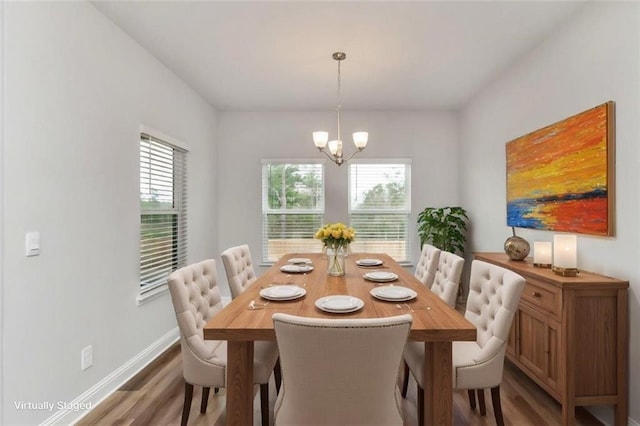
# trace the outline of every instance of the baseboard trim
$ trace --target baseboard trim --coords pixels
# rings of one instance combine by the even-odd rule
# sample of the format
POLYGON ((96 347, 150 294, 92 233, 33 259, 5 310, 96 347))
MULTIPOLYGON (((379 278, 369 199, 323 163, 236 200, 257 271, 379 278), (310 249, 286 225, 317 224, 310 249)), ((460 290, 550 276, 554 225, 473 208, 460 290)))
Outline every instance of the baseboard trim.
MULTIPOLYGON (((605 408, 610 408, 612 412, 607 412, 603 414, 602 410, 595 409, 591 407, 584 407, 591 415, 603 424, 609 426, 613 425, 615 423, 613 419, 613 408, 608 406, 605 408)), ((640 426, 640 423, 628 416, 627 421, 628 426, 640 426)))
POLYGON ((91 411, 91 407, 95 407, 143 369, 171 346, 179 340, 179 332, 177 327, 168 332, 160 338, 92 387, 83 393, 67 405, 69 409, 61 409, 45 420, 40 426, 47 426, 60 424, 67 425, 74 424, 91 411), (75 409, 80 408, 88 407, 85 409, 75 409))

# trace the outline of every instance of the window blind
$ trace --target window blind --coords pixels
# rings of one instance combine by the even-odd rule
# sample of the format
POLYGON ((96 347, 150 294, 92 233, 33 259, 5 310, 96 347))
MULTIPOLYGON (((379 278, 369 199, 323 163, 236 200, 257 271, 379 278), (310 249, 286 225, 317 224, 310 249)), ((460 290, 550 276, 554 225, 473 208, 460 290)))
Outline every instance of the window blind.
POLYGON ((140 198, 141 216, 140 239, 140 292, 144 293, 165 284, 169 273, 186 265, 187 239, 187 182, 186 151, 173 145, 143 133, 140 139, 140 198))
POLYGON ((370 252, 385 252, 398 261, 406 261, 409 253, 409 243, 408 232, 411 207, 410 182, 410 163, 407 159, 400 162, 377 162, 373 163, 357 162, 349 165, 349 211, 350 225, 356 229, 357 233, 356 239, 352 245, 353 251, 370 252))

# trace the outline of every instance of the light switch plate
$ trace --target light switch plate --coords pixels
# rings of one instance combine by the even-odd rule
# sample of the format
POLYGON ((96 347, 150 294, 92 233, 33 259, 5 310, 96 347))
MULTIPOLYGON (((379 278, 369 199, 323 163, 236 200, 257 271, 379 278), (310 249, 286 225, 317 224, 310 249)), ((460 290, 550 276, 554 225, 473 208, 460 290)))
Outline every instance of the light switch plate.
POLYGON ((93 365, 93 349, 92 345, 90 345, 82 349, 81 354, 81 370, 85 370, 93 365))
POLYGON ((40 233, 36 231, 26 232, 25 242, 26 250, 26 256, 36 256, 40 254, 40 233))

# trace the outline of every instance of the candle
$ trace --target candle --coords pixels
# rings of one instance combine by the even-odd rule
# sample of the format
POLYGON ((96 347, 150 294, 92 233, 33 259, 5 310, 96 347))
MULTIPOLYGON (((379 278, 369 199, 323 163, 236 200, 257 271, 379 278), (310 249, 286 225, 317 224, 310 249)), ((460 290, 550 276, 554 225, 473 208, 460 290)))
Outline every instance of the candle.
POLYGON ((572 269, 577 269, 577 237, 574 235, 554 235, 554 239, 553 244, 554 248, 553 253, 553 264, 555 268, 572 269))
POLYGON ((552 242, 534 241, 534 265, 546 266, 550 266, 552 263, 552 242))

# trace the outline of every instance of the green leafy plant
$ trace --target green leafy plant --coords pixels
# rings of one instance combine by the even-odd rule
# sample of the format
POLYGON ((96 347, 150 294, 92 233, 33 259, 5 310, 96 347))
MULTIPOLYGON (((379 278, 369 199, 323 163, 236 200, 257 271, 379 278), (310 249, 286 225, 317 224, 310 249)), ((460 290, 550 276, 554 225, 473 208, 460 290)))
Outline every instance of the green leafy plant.
POLYGON ((443 207, 439 208, 427 207, 418 215, 418 232, 422 247, 425 243, 429 243, 440 249, 454 253, 464 253, 464 248, 466 240, 467 222, 468 218, 467 213, 462 207, 443 207))

